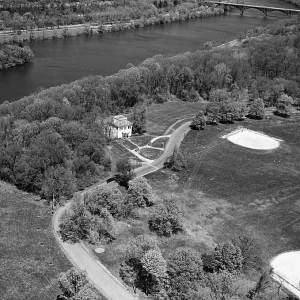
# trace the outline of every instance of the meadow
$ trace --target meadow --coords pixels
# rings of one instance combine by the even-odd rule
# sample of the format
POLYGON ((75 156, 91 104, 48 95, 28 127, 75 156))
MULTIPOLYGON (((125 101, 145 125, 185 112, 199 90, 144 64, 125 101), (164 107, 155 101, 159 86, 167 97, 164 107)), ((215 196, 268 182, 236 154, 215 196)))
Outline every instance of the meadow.
POLYGON ((146 126, 148 134, 157 135, 163 135, 169 126, 173 125, 174 123, 183 119, 187 121, 193 118, 196 112, 203 108, 204 104, 201 102, 190 102, 175 101, 171 102, 167 102, 162 104, 154 104, 149 107, 146 116, 147 122, 146 126))
POLYGON ((53 235, 51 225, 51 213, 49 207, 38 201, 37 197, 18 190, 14 187, 10 185, 0 181, 0 228, 2 228, 0 235, 0 250, 1 254, 0 259, 0 282, 1 300, 9 300, 13 299, 24 300, 33 299, 53 300, 59 293, 57 282, 57 278, 60 272, 66 271, 71 266, 56 243, 53 235))
MULTIPOLYGON (((149 175, 148 178, 156 193, 164 197, 171 197, 175 199, 184 213, 186 231, 192 240, 209 247, 217 243, 229 240, 240 235, 246 235, 254 238, 264 250, 265 258, 270 258, 280 252, 298 249, 299 244, 300 220, 300 130, 299 126, 300 116, 295 115, 290 119, 283 119, 273 116, 267 120, 257 121, 249 120, 231 125, 211 126, 202 131, 190 131, 180 148, 186 160, 187 166, 184 171, 177 173, 172 173, 165 170, 149 175), (271 151, 263 151, 248 149, 234 144, 220 137, 238 127, 243 126, 256 131, 261 131, 269 135, 284 140, 280 147, 271 151)), ((185 241, 178 241, 178 246, 185 241)))

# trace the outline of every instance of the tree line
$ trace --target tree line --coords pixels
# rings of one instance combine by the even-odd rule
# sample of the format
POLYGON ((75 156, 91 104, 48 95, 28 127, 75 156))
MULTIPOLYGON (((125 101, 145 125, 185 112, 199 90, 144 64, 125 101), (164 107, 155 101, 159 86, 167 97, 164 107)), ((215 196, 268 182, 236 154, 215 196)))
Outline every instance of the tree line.
POLYGON ((186 15, 199 7, 198 3, 190 0, 168 0, 162 1, 128 0, 98 1, 92 0, 68 1, 60 0, 56 1, 30 2, 28 1, 18 2, 11 2, 3 3, 0 13, 0 30, 11 29, 16 31, 21 30, 31 30, 37 28, 51 27, 52 28, 64 25, 68 25, 88 23, 102 23, 123 22, 135 19, 147 19, 153 17, 158 17, 162 13, 171 13, 176 12, 182 15, 186 15))

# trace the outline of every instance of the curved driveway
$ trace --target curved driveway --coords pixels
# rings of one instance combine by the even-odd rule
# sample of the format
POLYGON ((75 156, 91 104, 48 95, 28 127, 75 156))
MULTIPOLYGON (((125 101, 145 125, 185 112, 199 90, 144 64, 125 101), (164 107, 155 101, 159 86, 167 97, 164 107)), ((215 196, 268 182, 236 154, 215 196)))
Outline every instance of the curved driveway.
MULTIPOLYGON (((131 294, 127 288, 114 276, 106 268, 90 251, 83 243, 78 243, 72 244, 67 242, 63 242, 59 234, 59 226, 61 218, 66 211, 70 208, 72 202, 70 200, 68 203, 58 209, 53 216, 52 224, 55 237, 58 243, 67 257, 73 265, 82 270, 86 271, 88 277, 90 281, 94 285, 97 290, 109 300, 131 300, 139 298, 131 294)), ((149 165, 145 165, 135 170, 135 173, 137 177, 145 176, 162 168, 167 158, 172 155, 175 148, 179 147, 186 134, 190 130, 189 126, 191 122, 186 122, 175 130, 170 137, 163 154, 157 159, 149 165)), ((81 195, 95 187, 95 185, 80 193, 81 195)), ((98 184, 99 185, 103 185, 107 183, 105 181, 98 184)))

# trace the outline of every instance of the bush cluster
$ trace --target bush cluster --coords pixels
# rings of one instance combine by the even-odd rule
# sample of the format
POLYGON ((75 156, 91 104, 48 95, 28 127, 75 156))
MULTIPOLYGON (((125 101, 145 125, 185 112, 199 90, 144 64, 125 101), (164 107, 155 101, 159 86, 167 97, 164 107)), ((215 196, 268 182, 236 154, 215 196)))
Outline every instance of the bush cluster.
POLYGON ((7 68, 13 67, 17 65, 22 65, 31 62, 33 59, 34 55, 30 47, 26 46, 22 46, 14 44, 5 44, 1 46, 0 47, 0 70, 9 69, 7 68))
POLYGON ((126 284, 133 288, 134 292, 138 289, 154 299, 171 299, 179 300, 202 299, 237 299, 241 300, 252 299, 288 299, 288 297, 279 291, 271 281, 269 271, 263 271, 256 274, 257 284, 246 279, 245 272, 252 272, 259 265, 263 268, 260 258, 256 256, 258 246, 254 240, 250 238, 241 236, 237 240, 219 244, 212 250, 202 254, 198 251, 194 249, 186 247, 180 247, 167 254, 160 248, 159 242, 155 237, 147 235, 140 235, 135 238, 131 239, 128 244, 124 254, 124 259, 120 266, 120 276, 126 284))

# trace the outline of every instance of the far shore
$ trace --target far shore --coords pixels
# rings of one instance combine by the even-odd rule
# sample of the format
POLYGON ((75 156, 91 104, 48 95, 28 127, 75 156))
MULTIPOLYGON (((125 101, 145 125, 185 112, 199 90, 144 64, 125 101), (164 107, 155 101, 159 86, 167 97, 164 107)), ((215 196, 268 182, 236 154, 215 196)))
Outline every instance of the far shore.
POLYGON ((89 23, 61 26, 54 28, 46 27, 48 28, 39 28, 28 30, 20 30, 16 31, 10 30, 0 31, 0 44, 15 42, 26 42, 36 40, 54 39, 71 37, 86 34, 86 35, 103 34, 109 32, 114 32, 134 29, 149 26, 183 21, 187 21, 191 19, 202 18, 214 16, 218 16, 224 14, 224 10, 220 8, 204 6, 196 10, 192 10, 187 14, 181 15, 177 12, 162 14, 147 19, 143 18, 124 22, 118 22, 106 24, 96 23, 89 23))

